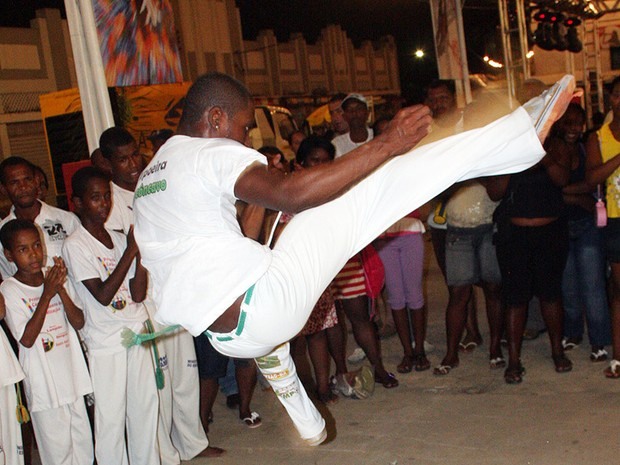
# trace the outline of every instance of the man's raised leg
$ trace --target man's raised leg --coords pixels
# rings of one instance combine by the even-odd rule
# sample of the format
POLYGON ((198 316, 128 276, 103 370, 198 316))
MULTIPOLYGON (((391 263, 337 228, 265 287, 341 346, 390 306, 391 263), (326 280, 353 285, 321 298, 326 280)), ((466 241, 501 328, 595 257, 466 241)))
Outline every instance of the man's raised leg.
POLYGON ((297 374, 290 352, 290 346, 288 342, 277 347, 270 353, 261 358, 256 358, 256 362, 261 372, 270 384, 282 405, 284 406, 300 435, 309 445, 316 446, 323 442, 326 438, 325 421, 309 398, 297 374))

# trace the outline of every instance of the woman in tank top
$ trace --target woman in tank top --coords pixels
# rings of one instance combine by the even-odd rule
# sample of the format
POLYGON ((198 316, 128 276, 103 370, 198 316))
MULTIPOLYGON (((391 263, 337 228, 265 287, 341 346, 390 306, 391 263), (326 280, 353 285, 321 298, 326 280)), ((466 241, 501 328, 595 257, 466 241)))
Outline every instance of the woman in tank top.
POLYGON ((604 183, 606 190, 606 201, 608 222, 604 232, 607 257, 611 267, 612 293, 611 304, 612 346, 613 356, 609 366, 605 371, 605 375, 609 378, 620 378, 620 372, 620 155, 620 111, 620 77, 616 77, 611 84, 610 102, 613 115, 612 121, 604 124, 597 132, 591 134, 586 143, 587 158, 586 163, 586 180, 593 185, 604 183))

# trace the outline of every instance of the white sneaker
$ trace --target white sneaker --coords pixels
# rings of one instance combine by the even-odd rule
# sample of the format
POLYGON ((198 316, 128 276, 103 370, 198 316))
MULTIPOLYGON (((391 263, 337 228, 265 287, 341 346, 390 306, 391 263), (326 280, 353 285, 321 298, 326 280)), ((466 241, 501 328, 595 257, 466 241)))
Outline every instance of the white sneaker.
POLYGON ((353 352, 347 359, 350 363, 358 363, 365 359, 366 355, 362 349, 358 347, 353 352))
POLYGON ((550 88, 538 96, 523 104, 523 107, 528 113, 532 119, 535 128, 541 142, 544 142, 550 131, 553 125, 564 113, 573 96, 575 88, 575 78, 571 75, 565 75, 550 88))

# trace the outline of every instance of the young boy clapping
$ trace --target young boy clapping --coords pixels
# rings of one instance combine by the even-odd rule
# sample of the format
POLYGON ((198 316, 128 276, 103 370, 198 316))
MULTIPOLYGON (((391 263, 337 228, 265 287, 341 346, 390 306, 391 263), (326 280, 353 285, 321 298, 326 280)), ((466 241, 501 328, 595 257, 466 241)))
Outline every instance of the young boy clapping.
POLYGON ((77 307, 66 286, 67 270, 62 258, 53 257, 53 265, 44 272, 45 257, 39 231, 32 221, 14 219, 5 224, 0 231, 0 237, 6 258, 17 266, 17 272, 0 285, 0 289, 6 305, 6 319, 8 327, 19 344, 19 359, 25 373, 24 385, 40 455, 43 465, 59 463, 63 460, 70 459, 65 463, 78 464, 93 463, 92 435, 83 397, 92 391, 89 375, 76 332, 84 326, 84 316, 82 310, 77 307))

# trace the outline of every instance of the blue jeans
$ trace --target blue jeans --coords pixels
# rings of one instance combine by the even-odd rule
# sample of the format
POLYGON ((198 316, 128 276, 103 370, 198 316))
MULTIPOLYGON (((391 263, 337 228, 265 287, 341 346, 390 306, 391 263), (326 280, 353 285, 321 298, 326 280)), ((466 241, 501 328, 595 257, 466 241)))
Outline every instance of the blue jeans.
POLYGON ((464 228, 448 226, 446 240, 446 279, 448 286, 459 286, 472 285, 479 282, 490 283, 501 283, 501 274, 498 263, 495 247, 493 243, 493 223, 470 228, 464 228))
POLYGON ((228 360, 226 375, 224 377, 220 377, 218 381, 220 387, 220 391, 227 397, 234 394, 238 394, 239 391, 238 388, 235 375, 235 365, 232 358, 228 360))
POLYGON ((593 217, 589 217, 569 222, 569 254, 563 276, 562 291, 565 311, 564 328, 565 337, 578 340, 583 337, 584 329, 583 314, 585 310, 590 345, 603 346, 611 343, 611 326, 609 309, 606 292, 605 261, 603 250, 602 231, 596 227, 593 217))

